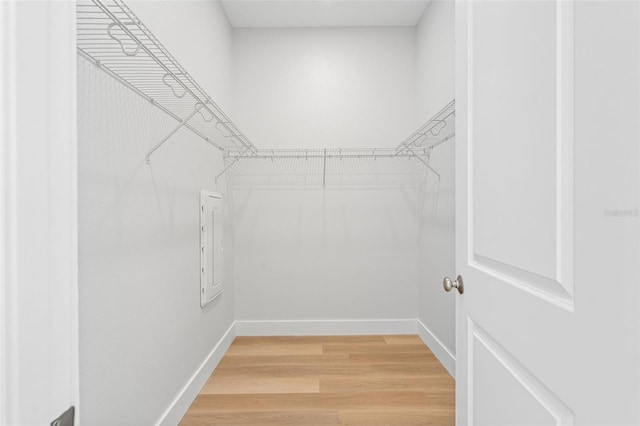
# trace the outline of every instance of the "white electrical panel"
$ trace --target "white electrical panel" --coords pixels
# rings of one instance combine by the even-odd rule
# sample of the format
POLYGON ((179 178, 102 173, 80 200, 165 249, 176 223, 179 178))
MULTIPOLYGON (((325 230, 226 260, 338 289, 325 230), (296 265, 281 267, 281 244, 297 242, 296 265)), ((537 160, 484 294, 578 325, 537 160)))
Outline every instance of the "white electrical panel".
POLYGON ((223 232, 222 207, 222 198, 219 194, 202 190, 200 197, 200 234, 201 256, 201 306, 203 307, 222 294, 223 232))

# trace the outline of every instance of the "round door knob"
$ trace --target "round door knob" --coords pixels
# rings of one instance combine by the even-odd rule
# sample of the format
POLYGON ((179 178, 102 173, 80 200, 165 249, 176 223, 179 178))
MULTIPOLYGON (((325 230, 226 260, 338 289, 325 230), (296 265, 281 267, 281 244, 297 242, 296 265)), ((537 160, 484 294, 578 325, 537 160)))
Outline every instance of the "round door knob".
POLYGON ((446 276, 443 280, 443 285, 444 289, 448 292, 455 288, 458 290, 459 294, 463 294, 464 290, 463 281, 462 277, 459 275, 456 280, 451 280, 451 278, 447 277, 446 276))

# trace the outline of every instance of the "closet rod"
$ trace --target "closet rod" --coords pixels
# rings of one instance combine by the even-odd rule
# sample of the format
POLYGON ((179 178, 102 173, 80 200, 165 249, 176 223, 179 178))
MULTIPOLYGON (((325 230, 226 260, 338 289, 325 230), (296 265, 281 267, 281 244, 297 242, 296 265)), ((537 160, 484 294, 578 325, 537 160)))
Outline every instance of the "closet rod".
POLYGON ((307 155, 303 154, 287 155, 281 155, 277 154, 273 155, 230 155, 226 158, 241 159, 262 159, 266 160, 271 159, 312 159, 316 158, 323 159, 323 158, 330 159, 338 159, 359 158, 357 159, 369 158, 373 159, 378 158, 407 158, 420 157, 421 155, 411 152, 413 153, 404 153, 398 154, 394 153, 386 154, 331 154, 327 153, 326 155, 320 154, 311 154, 307 155))
POLYGON ((336 158, 340 159, 345 158, 400 158, 404 157, 408 158, 426 156, 428 152, 427 148, 416 147, 412 147, 411 151, 407 151, 399 153, 393 148, 346 148, 298 149, 259 149, 248 153, 244 153, 238 150, 225 150, 225 158, 241 159, 283 159, 287 158, 294 159, 301 159, 324 158, 331 159, 336 158))

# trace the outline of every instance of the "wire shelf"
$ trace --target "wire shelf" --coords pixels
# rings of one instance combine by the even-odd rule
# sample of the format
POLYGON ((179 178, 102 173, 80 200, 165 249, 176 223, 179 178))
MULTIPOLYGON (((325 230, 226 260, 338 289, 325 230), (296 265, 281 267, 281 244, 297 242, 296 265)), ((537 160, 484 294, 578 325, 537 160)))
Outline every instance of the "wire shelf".
MULTIPOLYGON (((453 100, 444 107, 403 141, 395 148, 351 148, 341 149, 337 148, 329 149, 231 149, 224 152, 226 168, 216 177, 216 181, 240 161, 265 159, 276 160, 289 160, 302 159, 307 161, 320 159, 323 186, 327 179, 327 165, 334 159, 388 159, 415 158, 419 164, 436 175, 439 180, 441 175, 429 164, 429 154, 433 148, 455 137, 455 100, 453 100)), ((254 161, 252 166, 257 167, 254 161)))
POLYGON ((425 148, 429 150, 455 137, 455 100, 453 100, 444 107, 397 146, 397 152, 402 153, 409 153, 419 148, 425 148))
POLYGON ((422 156, 427 154, 426 148, 416 148, 413 153, 398 152, 398 150, 393 148, 328 148, 326 149, 258 149, 251 152, 244 153, 240 150, 235 149, 226 151, 226 157, 231 159, 242 158, 257 158, 268 159, 291 158, 309 159, 312 158, 370 158, 374 159, 379 158, 392 157, 396 158, 422 156))
POLYGON ((336 159, 385 159, 416 158, 418 163, 437 174, 428 164, 428 155, 432 148, 454 137, 455 101, 452 101, 394 149, 374 148, 350 149, 322 149, 258 150, 253 144, 126 5, 122 0, 79 0, 77 4, 77 47, 80 54, 107 73, 177 121, 177 125, 148 151, 146 160, 182 127, 186 127, 214 146, 223 151, 226 167, 218 176, 216 180, 241 160, 252 159, 289 159, 321 159, 323 180, 326 178, 327 164, 336 159))
POLYGON ((234 152, 226 157, 228 164, 236 164, 225 173, 231 178, 232 187, 236 189, 265 187, 270 189, 281 188, 338 188, 342 189, 371 187, 376 188, 406 188, 412 186, 418 186, 423 182, 426 169, 424 163, 415 154, 397 154, 394 148, 337 149, 298 149, 258 150, 255 154, 244 156, 234 152))
POLYGON ((182 127, 186 127, 220 150, 229 149, 239 149, 243 152, 253 152, 256 148, 224 112, 157 39, 151 32, 121 0, 80 0, 77 4, 77 47, 80 54, 178 121, 178 125, 148 152, 147 159, 165 142, 182 127))

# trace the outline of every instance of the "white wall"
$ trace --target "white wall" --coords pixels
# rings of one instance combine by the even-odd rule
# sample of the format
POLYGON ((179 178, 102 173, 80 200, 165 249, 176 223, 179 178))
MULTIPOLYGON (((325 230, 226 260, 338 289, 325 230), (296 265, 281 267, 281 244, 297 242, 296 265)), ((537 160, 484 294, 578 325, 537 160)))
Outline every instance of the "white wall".
MULTIPOLYGON (((231 272, 226 274, 224 295, 204 310, 200 308, 199 239, 199 193, 201 189, 216 190, 212 181, 223 165, 220 152, 187 130, 181 130, 155 153, 149 165, 145 164, 145 152, 175 125, 174 121, 127 88, 110 78, 83 58, 79 58, 78 76, 79 94, 79 229, 81 409, 84 425, 142 425, 155 424, 233 323, 234 296, 231 272)), ((230 68, 230 30, 220 6, 214 2, 152 2, 132 4, 132 8, 174 55, 223 106, 229 106, 230 68)), ((225 271, 231 271, 232 239, 227 216, 225 271)))
MULTIPOLYGON (((455 277, 455 201, 454 138, 433 149, 429 164, 441 174, 439 183, 431 173, 427 181, 420 231, 420 244, 419 307, 418 318, 441 343, 445 350, 455 357, 455 296, 450 293, 445 293, 442 287, 443 276, 455 277)), ((454 98, 454 33, 454 1, 430 1, 417 28, 417 86, 418 90, 417 113, 417 123, 423 123, 454 98)))
POLYGON ((420 125, 454 98, 455 62, 454 58, 455 36, 455 0, 431 0, 417 26, 416 68, 417 72, 416 83, 417 91, 416 110, 416 126, 420 125))
POLYGON ((415 85, 415 27, 383 28, 233 29, 234 74, 233 117, 248 136, 264 147, 286 148, 291 147, 393 147, 414 127, 415 85))
MULTIPOLYGON (((343 184, 337 178, 323 190, 317 179, 321 169, 317 164, 276 161, 267 172, 257 164, 252 181, 246 177, 232 179, 234 202, 236 313, 239 321, 416 319, 417 313, 417 264, 419 208, 417 183, 399 176, 409 188, 383 184, 373 174, 362 179, 362 174, 377 168, 365 160, 342 166, 343 184)), ((415 28, 325 28, 321 29, 234 29, 234 117, 247 134, 263 147, 284 148, 395 146, 412 130, 415 104, 415 28)), ((387 172, 403 173, 396 163, 387 172)), ((313 332, 319 329, 306 328, 300 332, 313 332)), ((250 165, 243 172, 252 173, 250 165)))
POLYGON ((237 298, 237 319, 241 321, 308 320, 383 320, 416 318, 418 223, 418 188, 359 188, 343 189, 336 187, 330 189, 283 187, 274 185, 244 190, 234 189, 234 221, 236 242, 235 275, 237 298))

